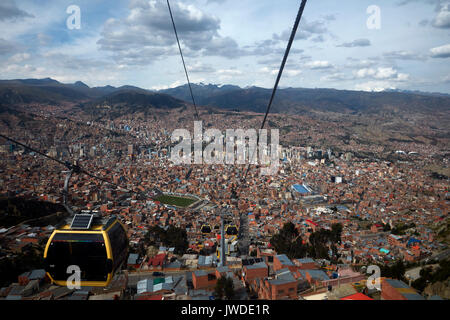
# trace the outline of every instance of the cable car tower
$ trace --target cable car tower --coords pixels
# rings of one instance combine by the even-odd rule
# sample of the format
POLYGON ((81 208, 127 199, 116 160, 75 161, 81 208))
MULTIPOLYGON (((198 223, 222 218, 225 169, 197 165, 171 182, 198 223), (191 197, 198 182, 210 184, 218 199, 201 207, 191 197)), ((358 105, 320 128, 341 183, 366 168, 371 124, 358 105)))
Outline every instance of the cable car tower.
POLYGON ((226 211, 226 209, 222 209, 220 214, 221 218, 221 231, 220 236, 221 234, 220 242, 220 246, 221 247, 217 248, 217 252, 219 260, 218 266, 226 266, 226 245, 227 245, 225 237, 225 219, 228 215, 229 217, 229 212, 226 211))
POLYGON ((236 225, 231 223, 230 220, 232 217, 231 213, 229 212, 227 208, 222 208, 220 212, 221 223, 220 232, 220 240, 219 245, 216 250, 216 254, 218 259, 218 266, 226 266, 226 256, 231 254, 229 252, 236 250, 236 241, 238 233, 238 229, 236 225), (233 245, 235 248, 234 250, 230 250, 233 245))

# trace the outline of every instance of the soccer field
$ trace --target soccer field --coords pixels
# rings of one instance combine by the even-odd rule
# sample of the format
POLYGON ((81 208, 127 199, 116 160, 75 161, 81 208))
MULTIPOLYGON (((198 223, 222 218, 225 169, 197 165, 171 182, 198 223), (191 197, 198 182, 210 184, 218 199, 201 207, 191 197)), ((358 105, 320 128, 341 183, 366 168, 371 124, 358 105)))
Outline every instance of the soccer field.
POLYGON ((184 208, 187 207, 198 200, 194 199, 188 198, 183 197, 168 195, 163 195, 155 199, 156 200, 164 204, 171 205, 184 208))

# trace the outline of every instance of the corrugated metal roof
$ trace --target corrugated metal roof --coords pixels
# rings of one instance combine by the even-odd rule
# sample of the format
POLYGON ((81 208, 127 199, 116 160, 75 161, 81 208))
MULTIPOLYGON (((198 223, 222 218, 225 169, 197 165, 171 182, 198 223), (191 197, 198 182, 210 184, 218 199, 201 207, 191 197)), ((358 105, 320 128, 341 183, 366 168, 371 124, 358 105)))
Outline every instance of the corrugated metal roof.
POLYGON ((25 287, 26 286, 13 286, 9 293, 9 295, 13 296, 14 295, 21 295, 25 287))
POLYGON ((140 294, 146 292, 152 292, 153 285, 153 281, 150 281, 153 279, 145 279, 137 282, 137 294, 140 294))
POLYGON ((139 254, 133 253, 132 252, 129 256, 127 263, 128 264, 136 264, 138 257, 139 259, 139 254))
POLYGON ((408 300, 424 300, 426 299, 422 296, 416 293, 403 293, 402 295, 408 300))
POLYGON ((295 279, 292 274, 289 270, 290 269, 282 269, 277 272, 276 275, 277 280, 282 280, 290 282, 295 281, 295 279))
POLYGON ((315 261, 311 258, 300 258, 302 259, 297 259, 298 262, 303 263, 314 263, 315 261))
POLYGON ((245 267, 248 269, 258 269, 263 268, 267 269, 268 266, 267 265, 265 262, 261 262, 251 265, 245 267))
POLYGON ((165 284, 162 283, 157 283, 159 284, 155 284, 154 283, 152 292, 158 291, 163 289, 163 285, 165 284))
POLYGON ((198 265, 208 266, 212 264, 213 260, 213 256, 211 255, 209 256, 199 256, 198 261, 198 265))
POLYGON ((386 279, 386 283, 387 281, 392 287, 397 288, 409 288, 409 286, 403 282, 399 280, 393 279, 386 279))
POLYGON ((196 270, 198 271, 194 271, 194 273, 196 277, 205 276, 207 275, 207 272, 203 270, 196 270))
POLYGON ((205 263, 207 265, 208 265, 212 264, 213 260, 213 256, 206 256, 205 263))
POLYGON ((307 269, 309 270, 299 270, 303 277, 306 277, 306 273, 307 273, 314 279, 324 280, 328 280, 330 279, 328 275, 322 270, 311 270, 307 269))
POLYGON ((280 254, 282 255, 277 255, 276 257, 281 263, 281 264, 285 265, 292 266, 294 265, 292 261, 284 254, 280 254))
POLYGON ((220 266, 222 267, 218 267, 217 270, 219 273, 228 272, 229 270, 228 266, 220 266))

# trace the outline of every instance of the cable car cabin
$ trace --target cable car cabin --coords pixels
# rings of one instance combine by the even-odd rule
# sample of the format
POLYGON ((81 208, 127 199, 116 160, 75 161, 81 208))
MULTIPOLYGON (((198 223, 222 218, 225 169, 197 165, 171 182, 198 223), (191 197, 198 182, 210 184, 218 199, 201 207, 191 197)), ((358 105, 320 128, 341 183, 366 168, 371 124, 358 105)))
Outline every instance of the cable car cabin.
POLYGON ((65 224, 55 229, 49 239, 44 252, 45 265, 46 271, 51 281, 57 285, 66 286, 68 278, 73 275, 73 271, 68 273, 68 267, 74 265, 80 267, 80 286, 95 286, 100 287, 108 285, 112 279, 114 274, 122 265, 126 261, 128 254, 128 241, 127 234, 124 227, 118 219, 114 216, 106 218, 107 219, 88 214, 76 214, 71 222, 65 224))
POLYGON ((211 233, 212 229, 210 225, 208 224, 204 224, 203 226, 202 224, 201 230, 202 234, 207 234, 211 233))
POLYGON ((227 236, 234 236, 238 235, 238 229, 236 225, 232 224, 231 225, 227 225, 225 232, 227 236))

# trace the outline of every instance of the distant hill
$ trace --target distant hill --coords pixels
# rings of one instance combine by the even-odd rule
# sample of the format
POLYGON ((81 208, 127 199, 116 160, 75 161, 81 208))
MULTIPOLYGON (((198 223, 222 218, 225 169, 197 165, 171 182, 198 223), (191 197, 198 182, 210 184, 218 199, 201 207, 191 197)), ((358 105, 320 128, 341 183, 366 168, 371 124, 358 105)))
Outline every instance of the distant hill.
MULTIPOLYGON (((385 111, 429 113, 435 111, 450 111, 450 96, 445 95, 404 92, 373 92, 327 89, 286 88, 278 90, 272 108, 272 112, 280 113, 301 114, 313 111, 348 113, 377 113, 385 111)), ((241 88, 235 86, 193 85, 193 93, 198 104, 226 109, 245 111, 265 112, 272 90, 258 87, 241 88)), ((186 85, 159 91, 190 102, 189 88, 186 85)))
POLYGON ((30 103, 45 103, 57 105, 63 102, 83 102, 92 100, 116 92, 127 90, 131 90, 138 91, 142 93, 150 93, 150 91, 133 86, 124 86, 116 88, 112 86, 96 87, 91 88, 81 81, 78 81, 72 84, 65 84, 49 78, 43 79, 26 79, 4 80, 0 80, 0 105, 6 106, 21 103, 27 104, 30 103))
POLYGON ((81 82, 77 82, 73 84, 64 84, 49 78, 45 79, 34 79, 0 80, 0 105, 11 105, 21 103, 45 103, 58 105, 63 102, 76 102, 86 100, 101 95, 81 82))
MULTIPOLYGON (((242 89, 238 86, 230 85, 224 85, 222 86, 211 84, 206 85, 201 83, 199 84, 191 84, 196 104, 205 105, 208 103, 208 98, 215 95, 219 95, 227 92, 231 92, 235 90, 239 90, 242 89)), ((192 99, 190 93, 189 88, 187 84, 173 88, 165 89, 157 92, 168 94, 179 99, 187 101, 192 102, 192 99)))
POLYGON ((187 104, 183 101, 175 98, 166 94, 150 92, 139 88, 135 89, 122 89, 103 96, 78 105, 85 113, 95 115, 95 117, 100 118, 106 116, 111 119, 127 114, 131 114, 141 112, 148 114, 152 108, 161 109, 172 109, 181 107, 187 104))
POLYGON ((383 91, 386 92, 393 92, 408 93, 421 95, 430 96, 431 96, 450 97, 450 94, 435 92, 425 92, 417 90, 410 90, 392 89, 387 89, 383 91))

